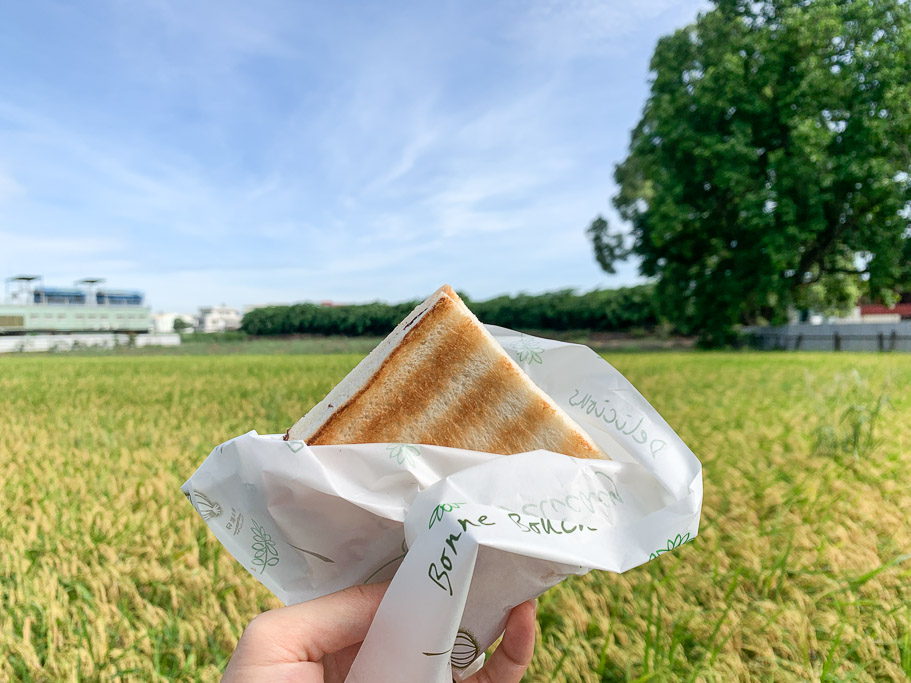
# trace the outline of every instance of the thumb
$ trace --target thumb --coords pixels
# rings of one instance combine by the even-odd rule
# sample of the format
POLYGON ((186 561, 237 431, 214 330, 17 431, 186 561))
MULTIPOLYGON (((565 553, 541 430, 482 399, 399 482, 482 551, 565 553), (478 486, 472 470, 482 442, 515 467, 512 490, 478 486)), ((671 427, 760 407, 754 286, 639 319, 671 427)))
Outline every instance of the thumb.
POLYGON ((384 583, 363 586, 355 586, 314 600, 269 611, 254 618, 247 628, 241 642, 246 641, 249 649, 258 648, 261 662, 264 656, 274 662, 318 662, 326 655, 363 641, 388 585, 384 583))
POLYGON ((532 659, 536 635, 536 601, 529 601, 514 608, 508 618, 503 639, 489 660, 479 672, 465 681, 465 683, 520 683, 532 659))

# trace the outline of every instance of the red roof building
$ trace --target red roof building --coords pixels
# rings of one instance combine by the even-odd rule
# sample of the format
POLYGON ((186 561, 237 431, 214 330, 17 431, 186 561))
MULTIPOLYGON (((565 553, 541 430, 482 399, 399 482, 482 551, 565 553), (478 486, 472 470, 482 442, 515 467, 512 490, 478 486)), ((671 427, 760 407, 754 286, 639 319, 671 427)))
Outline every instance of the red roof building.
POLYGON ((860 307, 860 312, 862 316, 869 315, 899 314, 902 319, 911 319, 911 302, 907 303, 898 303, 892 309, 882 304, 862 304, 860 307))

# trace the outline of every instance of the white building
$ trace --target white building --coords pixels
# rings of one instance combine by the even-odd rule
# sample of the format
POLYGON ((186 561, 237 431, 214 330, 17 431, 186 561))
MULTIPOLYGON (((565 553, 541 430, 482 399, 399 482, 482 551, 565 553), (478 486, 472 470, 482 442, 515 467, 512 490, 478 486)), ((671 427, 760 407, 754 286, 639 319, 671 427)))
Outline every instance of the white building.
POLYGON ((236 330, 240 328, 242 317, 240 313, 237 309, 224 306, 212 306, 208 307, 201 307, 196 329, 201 332, 209 333, 230 330, 236 330))
POLYGON ((152 332, 159 333, 170 333, 175 331, 174 325, 177 320, 181 320, 188 325, 184 330, 192 333, 199 323, 196 317, 188 314, 172 313, 158 313, 151 316, 152 322, 152 332))
MULTIPOLYGON (((813 325, 875 323, 897 323, 903 319, 901 305, 900 303, 894 312, 881 305, 858 305, 842 316, 828 315, 813 311, 809 311, 802 314, 793 307, 788 310, 788 324, 795 324, 803 323, 813 325)), ((911 313, 911 308, 906 312, 911 313)))

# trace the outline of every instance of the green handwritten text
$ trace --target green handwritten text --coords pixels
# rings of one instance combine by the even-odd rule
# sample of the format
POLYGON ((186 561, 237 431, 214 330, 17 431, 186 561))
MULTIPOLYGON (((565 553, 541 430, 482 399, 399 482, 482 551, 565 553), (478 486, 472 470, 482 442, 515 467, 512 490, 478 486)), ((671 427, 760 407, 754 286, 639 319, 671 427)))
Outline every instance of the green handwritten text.
POLYGON ((557 521, 544 518, 540 518, 534 521, 523 521, 522 516, 516 513, 508 513, 508 516, 519 529, 525 533, 533 533, 539 535, 565 535, 588 531, 598 531, 595 528, 580 524, 570 524, 565 520, 557 521))
POLYGON ((612 406, 602 404, 610 404, 610 399, 603 399, 600 403, 588 393, 584 394, 577 388, 569 401, 571 406, 578 408, 589 415, 593 415, 619 433, 630 438, 638 444, 648 444, 649 451, 653 458, 667 446, 667 442, 661 439, 650 439, 646 429, 642 427, 644 420, 644 415, 640 416, 638 422, 633 426, 636 417, 630 413, 622 415, 612 406))

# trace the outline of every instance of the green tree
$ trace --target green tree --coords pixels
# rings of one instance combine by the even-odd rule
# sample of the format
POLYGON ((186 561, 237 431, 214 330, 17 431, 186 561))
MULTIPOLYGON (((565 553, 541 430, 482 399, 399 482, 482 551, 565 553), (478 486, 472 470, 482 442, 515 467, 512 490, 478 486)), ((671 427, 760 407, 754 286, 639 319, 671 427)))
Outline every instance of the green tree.
POLYGON ((191 329, 192 325, 184 320, 180 318, 175 318, 173 325, 173 329, 175 332, 182 333, 187 329, 191 329))
POLYGON ((619 234, 610 232, 609 224, 600 214, 591 224, 587 230, 587 234, 592 242, 598 263, 605 272, 612 274, 616 273, 614 265, 617 261, 626 259, 630 252, 625 246, 623 236, 619 234))
MULTIPOLYGON (((890 303, 911 281, 911 4, 898 0, 715 0, 715 7, 689 26, 659 40, 651 62, 651 90, 641 119, 632 134, 629 155, 614 171, 619 190, 613 203, 633 231, 630 252, 641 258, 641 273, 655 278, 660 311, 683 331, 700 333, 706 343, 724 343, 739 323, 782 322, 789 305, 839 307, 854 302, 859 292, 890 303)), ((595 223, 589 229, 598 259, 608 270, 613 261, 626 255, 619 237, 595 223)))

